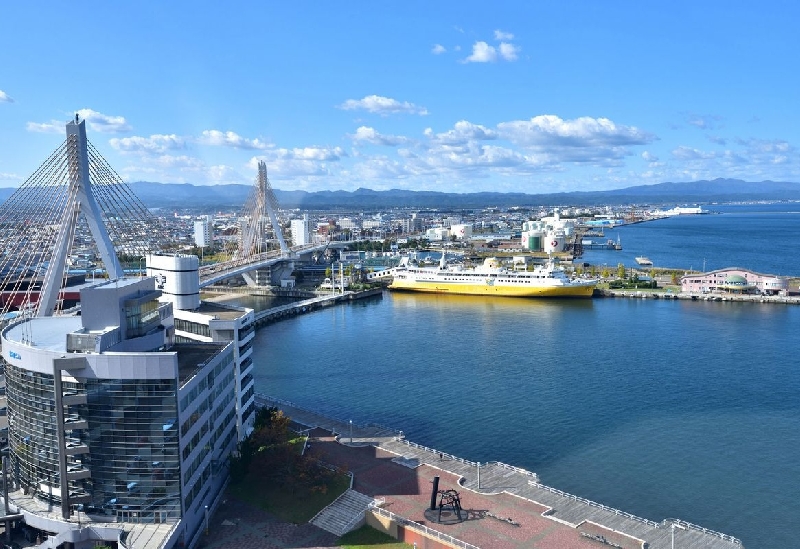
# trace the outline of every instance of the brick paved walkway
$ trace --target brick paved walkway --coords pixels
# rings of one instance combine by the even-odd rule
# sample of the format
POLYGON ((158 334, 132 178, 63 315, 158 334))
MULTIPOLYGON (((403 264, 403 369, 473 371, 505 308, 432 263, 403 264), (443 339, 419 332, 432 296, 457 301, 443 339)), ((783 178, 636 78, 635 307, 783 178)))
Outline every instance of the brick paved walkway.
MULTIPOLYGON (((346 468, 355 475, 354 488, 360 492, 386 501, 384 509, 484 549, 596 549, 608 545, 581 535, 581 531, 604 538, 626 549, 641 547, 644 538, 652 549, 669 549, 673 533, 668 526, 641 519, 540 485, 535 475, 500 463, 485 464, 477 476, 477 464, 402 441, 397 433, 380 426, 359 426, 322 416, 281 402, 277 404, 295 421, 310 428, 311 448, 326 462, 346 468), (434 515, 424 514, 430 503, 433 476, 440 476, 439 490, 455 489, 459 492, 466 520, 445 524, 439 523, 434 515), (342 434, 341 441, 336 440, 336 434, 342 434)), ((336 537, 311 525, 294 526, 280 523, 265 513, 230 498, 215 515, 212 529, 199 546, 211 549, 299 548, 312 549, 336 546, 336 537)), ((688 549, 742 549, 738 541, 697 528, 678 527, 674 532, 676 545, 688 549)))
POLYGON ((345 467, 355 474, 354 489, 371 496, 386 498, 384 508, 396 514, 477 546, 483 549, 597 549, 603 545, 581 536, 578 530, 541 516, 547 507, 527 501, 510 494, 482 494, 466 489, 459 484, 459 476, 444 470, 448 460, 442 462, 443 468, 425 464, 413 469, 392 461, 397 455, 373 446, 349 446, 338 443, 329 432, 316 428, 310 433, 315 439, 312 446, 326 462, 345 467), (434 475, 440 477, 439 490, 453 489, 458 491, 466 520, 452 524, 441 524, 426 517, 425 512, 429 507, 434 475))

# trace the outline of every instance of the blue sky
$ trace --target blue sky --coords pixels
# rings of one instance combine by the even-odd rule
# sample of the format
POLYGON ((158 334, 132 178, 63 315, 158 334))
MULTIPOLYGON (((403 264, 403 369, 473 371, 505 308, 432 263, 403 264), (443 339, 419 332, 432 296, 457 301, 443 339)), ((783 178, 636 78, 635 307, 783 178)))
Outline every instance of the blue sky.
POLYGON ((124 179, 198 184, 253 183, 258 159, 265 159, 273 187, 285 190, 409 189, 460 192, 492 191, 533 193, 621 188, 634 185, 726 177, 750 180, 800 181, 800 31, 800 7, 794 2, 533 2, 406 1, 400 2, 17 2, 4 4, 0 43, 0 186, 19 186, 64 139, 64 124, 78 111, 87 119, 90 140, 124 179))

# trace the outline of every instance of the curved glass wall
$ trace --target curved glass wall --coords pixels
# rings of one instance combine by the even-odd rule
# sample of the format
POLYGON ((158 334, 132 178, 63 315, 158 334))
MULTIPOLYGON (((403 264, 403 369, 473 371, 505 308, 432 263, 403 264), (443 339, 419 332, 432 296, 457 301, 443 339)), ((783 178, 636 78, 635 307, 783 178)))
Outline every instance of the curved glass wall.
MULTIPOLYGON (((88 379, 85 383, 63 382, 67 471, 71 499, 83 503, 85 512, 116 516, 121 520, 143 522, 162 522, 178 519, 181 515, 180 471, 176 380, 114 380, 88 379), (73 398, 83 394, 86 398, 73 398)), ((57 422, 53 376, 29 371, 12 365, 6 365, 9 430, 9 444, 11 448, 12 474, 23 488, 40 498, 61 503, 57 422)))
POLYGON ((12 474, 23 489, 29 493, 36 493, 41 497, 56 502, 60 502, 58 440, 54 394, 54 376, 28 371, 7 363, 5 367, 6 377, 7 410, 9 427, 9 446, 11 450, 11 462, 12 474))
POLYGON ((106 514, 119 516, 123 520, 146 522, 161 522, 181 517, 180 494, 180 473, 176 386, 175 379, 158 380, 86 380, 87 403, 85 414, 89 427, 87 434, 90 451, 87 464, 92 473, 91 507, 106 514))

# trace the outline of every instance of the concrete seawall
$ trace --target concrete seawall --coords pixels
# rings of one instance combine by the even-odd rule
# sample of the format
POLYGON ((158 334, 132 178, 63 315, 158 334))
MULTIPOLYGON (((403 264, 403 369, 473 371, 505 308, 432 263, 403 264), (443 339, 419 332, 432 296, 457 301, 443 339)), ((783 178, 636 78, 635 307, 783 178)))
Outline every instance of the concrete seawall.
POLYGON ((289 317, 314 311, 339 303, 372 297, 381 296, 383 291, 382 288, 372 288, 372 289, 357 291, 348 291, 341 294, 334 294, 322 295, 285 305, 268 309, 255 314, 254 325, 258 327, 289 317))
POLYGON ((632 290, 596 290, 594 297, 601 298, 607 297, 622 298, 657 299, 703 301, 728 302, 770 303, 781 304, 789 304, 796 305, 800 304, 800 296, 768 296, 744 294, 736 294, 684 293, 656 292, 644 289, 640 290, 632 290))

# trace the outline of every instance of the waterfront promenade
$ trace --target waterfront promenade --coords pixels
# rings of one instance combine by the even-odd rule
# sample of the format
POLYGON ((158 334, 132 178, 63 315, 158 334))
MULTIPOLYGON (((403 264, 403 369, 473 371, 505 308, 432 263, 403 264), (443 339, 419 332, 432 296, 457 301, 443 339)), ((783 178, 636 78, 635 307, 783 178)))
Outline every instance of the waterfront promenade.
POLYGON ((678 292, 674 293, 659 291, 657 292, 645 289, 638 290, 634 289, 618 290, 602 289, 596 297, 615 297, 649 299, 683 300, 700 301, 731 302, 763 303, 800 305, 800 296, 795 295, 787 296, 768 296, 749 294, 692 293, 688 292, 678 292))
POLYGON ((258 395, 258 405, 279 407, 297 423, 309 429, 313 447, 330 463, 345 467, 354 474, 354 489, 368 495, 385 500, 384 508, 408 520, 436 530, 483 549, 537 547, 602 547, 601 538, 605 540, 605 546, 669 549, 673 546, 685 548, 735 549, 743 546, 736 538, 678 520, 652 521, 543 485, 535 473, 497 462, 480 464, 408 441, 402 432, 376 424, 358 425, 345 420, 327 417, 284 401, 258 395), (440 489, 457 489, 468 519, 440 525, 423 513, 430 503, 430 483, 435 475, 441 477, 440 489))

